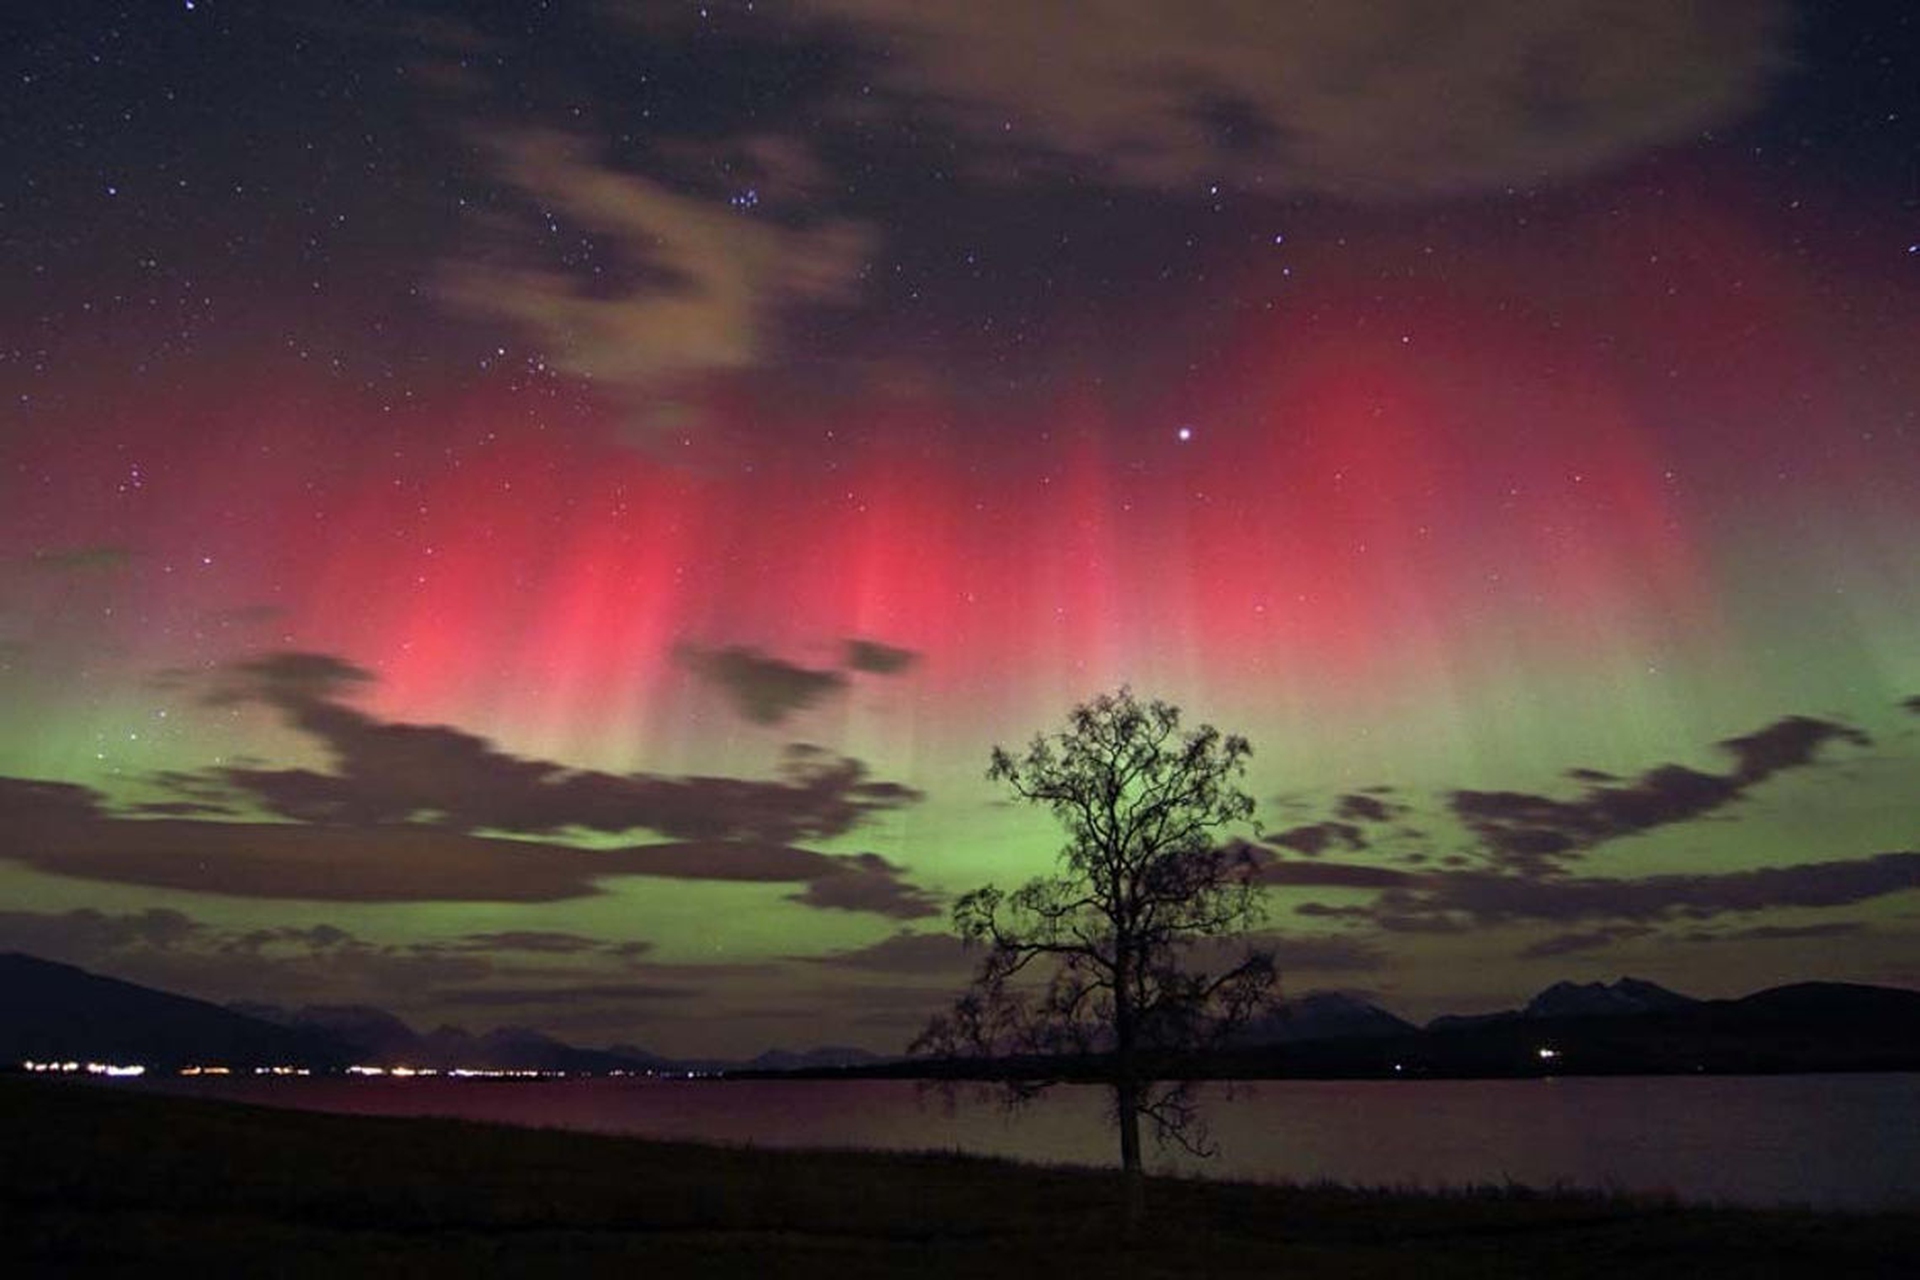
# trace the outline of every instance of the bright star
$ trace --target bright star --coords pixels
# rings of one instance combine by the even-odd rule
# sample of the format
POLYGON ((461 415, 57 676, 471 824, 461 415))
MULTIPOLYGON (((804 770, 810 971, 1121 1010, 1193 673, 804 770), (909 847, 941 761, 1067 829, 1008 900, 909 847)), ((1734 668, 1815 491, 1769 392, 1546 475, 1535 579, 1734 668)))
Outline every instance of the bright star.
POLYGON ((1191 427, 1187 426, 1182 426, 1177 429, 1176 434, 1177 439, 1182 442, 1186 442, 1191 440, 1193 436, 1193 431, 1191 427))

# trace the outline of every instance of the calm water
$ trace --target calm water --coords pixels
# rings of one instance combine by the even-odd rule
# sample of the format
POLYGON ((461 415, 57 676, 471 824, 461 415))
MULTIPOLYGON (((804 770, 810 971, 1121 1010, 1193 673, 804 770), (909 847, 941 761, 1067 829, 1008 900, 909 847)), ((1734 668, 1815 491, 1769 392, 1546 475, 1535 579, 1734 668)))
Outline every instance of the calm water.
MULTIPOLYGON (((1495 1081, 1267 1082, 1208 1095, 1206 1110, 1221 1151, 1212 1161, 1160 1155, 1157 1167, 1217 1177, 1433 1187, 1506 1182, 1675 1193, 1685 1199, 1752 1204, 1807 1203, 1831 1208, 1920 1207, 1920 1074, 1777 1077, 1684 1077, 1495 1081)), ((549 1082, 231 1079, 222 1081, 157 1081, 148 1088, 298 1108, 364 1114, 454 1116, 485 1121, 751 1145, 955 1150, 1097 1166, 1116 1159, 1102 1090, 1063 1086, 1009 1118, 995 1103, 962 1097, 951 1105, 908 1082, 739 1082, 620 1079, 549 1082)))

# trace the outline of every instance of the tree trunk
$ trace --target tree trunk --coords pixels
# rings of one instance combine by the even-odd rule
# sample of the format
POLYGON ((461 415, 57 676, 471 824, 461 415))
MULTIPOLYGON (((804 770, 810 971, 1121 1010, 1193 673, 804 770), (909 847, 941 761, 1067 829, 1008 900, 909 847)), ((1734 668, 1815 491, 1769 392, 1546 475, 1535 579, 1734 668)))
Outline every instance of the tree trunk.
POLYGON ((1144 1215, 1145 1203, 1144 1173, 1141 1156, 1138 1085, 1132 1075, 1131 1064, 1122 1062, 1120 1076, 1115 1082, 1117 1119, 1120 1132, 1124 1202, 1123 1237, 1129 1241, 1137 1239, 1144 1215))
POLYGON ((1116 1117, 1120 1132, 1124 1198, 1123 1235, 1128 1242, 1136 1241, 1144 1214, 1145 1192, 1139 1129, 1140 1086, 1133 1004, 1131 949, 1124 932, 1117 943, 1114 978, 1114 1016, 1115 1050, 1113 1061, 1116 1117))

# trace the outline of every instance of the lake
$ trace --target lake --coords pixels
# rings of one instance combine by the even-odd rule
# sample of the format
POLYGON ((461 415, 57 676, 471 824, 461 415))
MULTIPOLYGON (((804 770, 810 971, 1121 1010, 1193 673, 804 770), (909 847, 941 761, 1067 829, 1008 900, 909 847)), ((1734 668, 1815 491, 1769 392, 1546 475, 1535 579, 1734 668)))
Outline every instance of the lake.
MULTIPOLYGON (((1210 1161, 1162 1152, 1149 1162, 1154 1169, 1223 1178, 1412 1187, 1515 1183, 1675 1194, 1683 1199, 1755 1205, 1794 1203, 1830 1208, 1920 1208, 1920 1073, 1813 1076, 1576 1078, 1482 1081, 1276 1081, 1209 1090, 1204 1107, 1220 1150, 1210 1161)), ((953 1150, 1039 1161, 1108 1166, 1117 1160, 1102 1089, 1063 1086, 1010 1116, 994 1101, 962 1096, 951 1101, 902 1081, 731 1081, 629 1078, 543 1081, 228 1078, 217 1080, 160 1079, 138 1086, 181 1094, 354 1114, 448 1116, 492 1122, 757 1146, 953 1150)))

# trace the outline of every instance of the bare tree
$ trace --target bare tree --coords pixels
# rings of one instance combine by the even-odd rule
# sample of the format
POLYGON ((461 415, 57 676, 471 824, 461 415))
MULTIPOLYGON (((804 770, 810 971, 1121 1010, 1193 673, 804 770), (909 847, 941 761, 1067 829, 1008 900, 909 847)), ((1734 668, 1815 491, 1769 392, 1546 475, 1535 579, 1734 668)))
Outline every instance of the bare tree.
POLYGON ((1271 954, 1248 950, 1229 965, 1221 941, 1255 926, 1261 914, 1254 857, 1244 842, 1223 840, 1224 829, 1251 820, 1254 800, 1237 786, 1252 750, 1246 740, 1206 725, 1182 732, 1179 708, 1158 700, 1141 703, 1125 688, 1073 708, 1066 732, 1036 736, 1020 756, 995 747, 988 774, 1023 800, 1047 807, 1067 831, 1056 872, 1007 893, 989 884, 960 898, 952 914, 963 941, 986 949, 971 987, 915 1041, 914 1051, 953 1057, 980 1055, 1017 1060, 1006 1085, 1015 1099, 1025 1099, 1065 1077, 1100 1079, 1110 1085, 1126 1182, 1129 1227, 1138 1222, 1144 1195, 1140 1134, 1143 1115, 1158 1138, 1206 1155, 1212 1147, 1197 1109, 1192 1078, 1199 1055, 1228 1036, 1265 1001, 1276 976, 1271 954))

